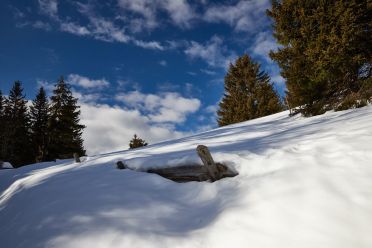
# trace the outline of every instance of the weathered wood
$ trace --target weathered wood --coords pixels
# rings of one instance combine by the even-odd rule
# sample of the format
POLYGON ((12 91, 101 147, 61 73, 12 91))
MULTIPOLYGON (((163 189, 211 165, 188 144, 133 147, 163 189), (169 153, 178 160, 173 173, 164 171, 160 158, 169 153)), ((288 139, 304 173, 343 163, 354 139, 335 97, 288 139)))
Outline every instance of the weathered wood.
MULTIPOLYGON (((181 182, 181 183, 185 182, 196 181, 201 182, 210 180, 210 176, 208 171, 206 167, 202 165, 185 165, 181 166, 166 168, 154 168, 147 171, 149 173, 154 173, 171 180, 177 182, 181 182)), ((229 169, 228 167, 220 163, 215 163, 220 173, 220 179, 227 177, 234 177, 238 174, 229 169)))
POLYGON ((119 161, 115 164, 117 165, 117 169, 121 169, 119 170, 123 169, 127 169, 128 167, 121 161, 119 161))
MULTIPOLYGON (((211 180, 209 181, 213 182, 226 177, 234 177, 239 174, 229 169, 226 165, 219 163, 215 163, 207 147, 202 145, 199 145, 196 150, 202 161, 204 165, 196 164, 176 166, 165 168, 154 168, 146 170, 145 172, 157 174, 163 177, 171 180, 177 182, 183 182, 198 181, 198 182, 211 180)), ((130 169, 126 164, 121 161, 117 161, 116 165, 118 169, 130 169)))
POLYGON ((205 181, 209 179, 209 176, 204 166, 197 165, 193 165, 189 166, 185 165, 187 166, 170 167, 170 168, 151 169, 146 172, 157 174, 161 176, 177 182, 201 181, 205 181))
POLYGON ((216 165, 207 147, 203 145, 198 145, 196 151, 197 149, 197 152, 202 161, 208 172, 212 181, 216 181, 216 180, 220 179, 220 174, 216 165))
POLYGON ((73 154, 74 160, 76 163, 80 163, 81 161, 79 156, 78 153, 75 153, 73 154))
POLYGON ((287 95, 285 98, 285 102, 287 106, 288 110, 289 108, 290 116, 292 116, 292 110, 288 100, 287 95))

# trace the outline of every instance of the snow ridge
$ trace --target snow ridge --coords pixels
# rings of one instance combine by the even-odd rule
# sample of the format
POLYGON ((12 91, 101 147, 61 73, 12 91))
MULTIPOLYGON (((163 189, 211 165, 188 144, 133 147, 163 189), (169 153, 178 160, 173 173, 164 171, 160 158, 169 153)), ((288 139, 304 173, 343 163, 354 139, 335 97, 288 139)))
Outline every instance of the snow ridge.
POLYGON ((285 112, 209 131, 188 137, 152 145, 139 149, 91 156, 80 164, 69 160, 31 165, 17 169, 0 171, 0 239, 2 247, 180 247, 338 247, 372 247, 370 231, 372 227, 372 105, 363 108, 338 112, 331 112, 311 118, 291 117, 285 112), (194 182, 179 184, 156 175, 140 172, 149 168, 201 163, 194 149, 200 144, 207 145, 217 162, 223 162, 239 172, 238 177, 224 179, 214 183, 194 182), (132 170, 116 170, 115 163, 119 160, 125 161, 132 170))

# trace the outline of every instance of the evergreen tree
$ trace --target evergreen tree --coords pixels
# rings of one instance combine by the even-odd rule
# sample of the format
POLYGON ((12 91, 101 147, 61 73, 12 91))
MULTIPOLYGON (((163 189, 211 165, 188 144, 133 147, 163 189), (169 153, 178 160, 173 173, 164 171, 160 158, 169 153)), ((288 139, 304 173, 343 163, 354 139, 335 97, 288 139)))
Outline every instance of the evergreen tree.
POLYGON ((130 149, 132 149, 140 147, 146 146, 149 144, 145 142, 146 141, 140 138, 135 134, 134 135, 134 136, 130 142, 129 145, 130 149))
POLYGON ((15 81, 15 82, 9 94, 9 98, 5 102, 5 111, 4 115, 6 124, 5 125, 5 135, 4 140, 3 155, 5 159, 11 162, 13 166, 18 167, 32 162, 32 147, 30 137, 30 122, 25 97, 20 81, 15 81))
POLYGON ((2 92, 0 89, 0 161, 4 161, 5 159, 5 150, 4 152, 5 146, 5 124, 6 126, 5 118, 5 114, 4 110, 5 100, 2 94, 2 92))
POLYGON ((346 103, 350 107, 360 104, 360 100, 368 100, 372 95, 371 67, 372 63, 372 45, 371 12, 372 6, 370 2, 365 0, 335 1, 287 0, 273 0, 271 10, 266 13, 274 20, 274 35, 281 47, 275 52, 271 52, 271 57, 278 63, 282 70, 282 75, 286 80, 288 95, 288 100, 291 106, 298 106, 300 112, 307 116, 320 114, 329 109, 336 108, 344 108, 346 103))
POLYGON ((71 90, 69 85, 65 83, 62 76, 58 81, 53 92, 54 95, 51 98, 50 112, 49 129, 49 135, 50 139, 49 144, 49 150, 48 159, 57 159, 72 158, 74 153, 77 153, 81 156, 85 155, 85 151, 83 147, 82 131, 86 126, 79 124, 80 108, 77 104, 77 99, 73 97, 71 90))
POLYGON ((235 64, 231 64, 224 81, 225 83, 225 93, 219 105, 220 108, 217 113, 219 126, 223 126, 256 118, 279 112, 283 109, 280 99, 270 82, 270 77, 264 72, 260 70, 260 65, 251 60, 252 59, 246 54, 236 60, 235 64))
POLYGON ((37 95, 30 108, 31 128, 31 137, 34 150, 35 160, 37 162, 46 161, 48 150, 49 132, 48 128, 49 112, 49 105, 45 90, 41 86, 37 95))

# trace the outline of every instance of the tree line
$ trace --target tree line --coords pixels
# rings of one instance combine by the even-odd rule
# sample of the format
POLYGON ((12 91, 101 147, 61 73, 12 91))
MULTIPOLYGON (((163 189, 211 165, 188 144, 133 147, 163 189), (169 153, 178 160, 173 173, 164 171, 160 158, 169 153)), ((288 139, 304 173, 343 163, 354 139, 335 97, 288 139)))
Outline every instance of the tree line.
POLYGON ((83 145, 82 132, 85 126, 80 124, 80 108, 77 104, 77 99, 73 96, 69 85, 61 77, 58 81, 53 91, 53 95, 49 99, 43 87, 40 87, 35 99, 29 104, 23 91, 22 83, 16 80, 7 97, 4 96, 0 90, 0 161, 9 161, 14 167, 18 167, 35 162, 52 161, 58 159, 73 158, 73 153, 77 153, 81 156, 85 155, 85 151, 83 145))
POLYGON ((372 21, 371 15, 372 5, 370 1, 363 0, 337 1, 285 0, 273 0, 271 9, 266 12, 273 22, 273 34, 280 46, 277 51, 270 51, 270 57, 277 62, 281 70, 281 74, 286 83, 285 106, 270 82, 270 78, 265 72, 260 70, 260 65, 252 60, 247 53, 231 64, 225 78, 225 93, 219 105, 218 116, 218 124, 221 126, 252 119, 281 111, 285 107, 291 109, 293 114, 300 113, 305 116, 319 115, 329 110, 341 110, 366 106, 372 99, 372 35, 371 31, 372 21))

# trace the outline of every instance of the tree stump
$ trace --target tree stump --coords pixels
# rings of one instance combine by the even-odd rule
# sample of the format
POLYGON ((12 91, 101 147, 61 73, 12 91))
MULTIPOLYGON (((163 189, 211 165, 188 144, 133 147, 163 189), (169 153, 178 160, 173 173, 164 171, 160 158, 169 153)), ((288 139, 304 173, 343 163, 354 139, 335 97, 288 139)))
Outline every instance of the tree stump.
POLYGON ((81 161, 79 156, 78 153, 75 153, 73 154, 74 160, 76 163, 80 163, 81 161))
POLYGON ((207 147, 203 145, 198 145, 196 150, 203 163, 207 170, 212 181, 212 182, 220 179, 221 178, 220 173, 207 147))

